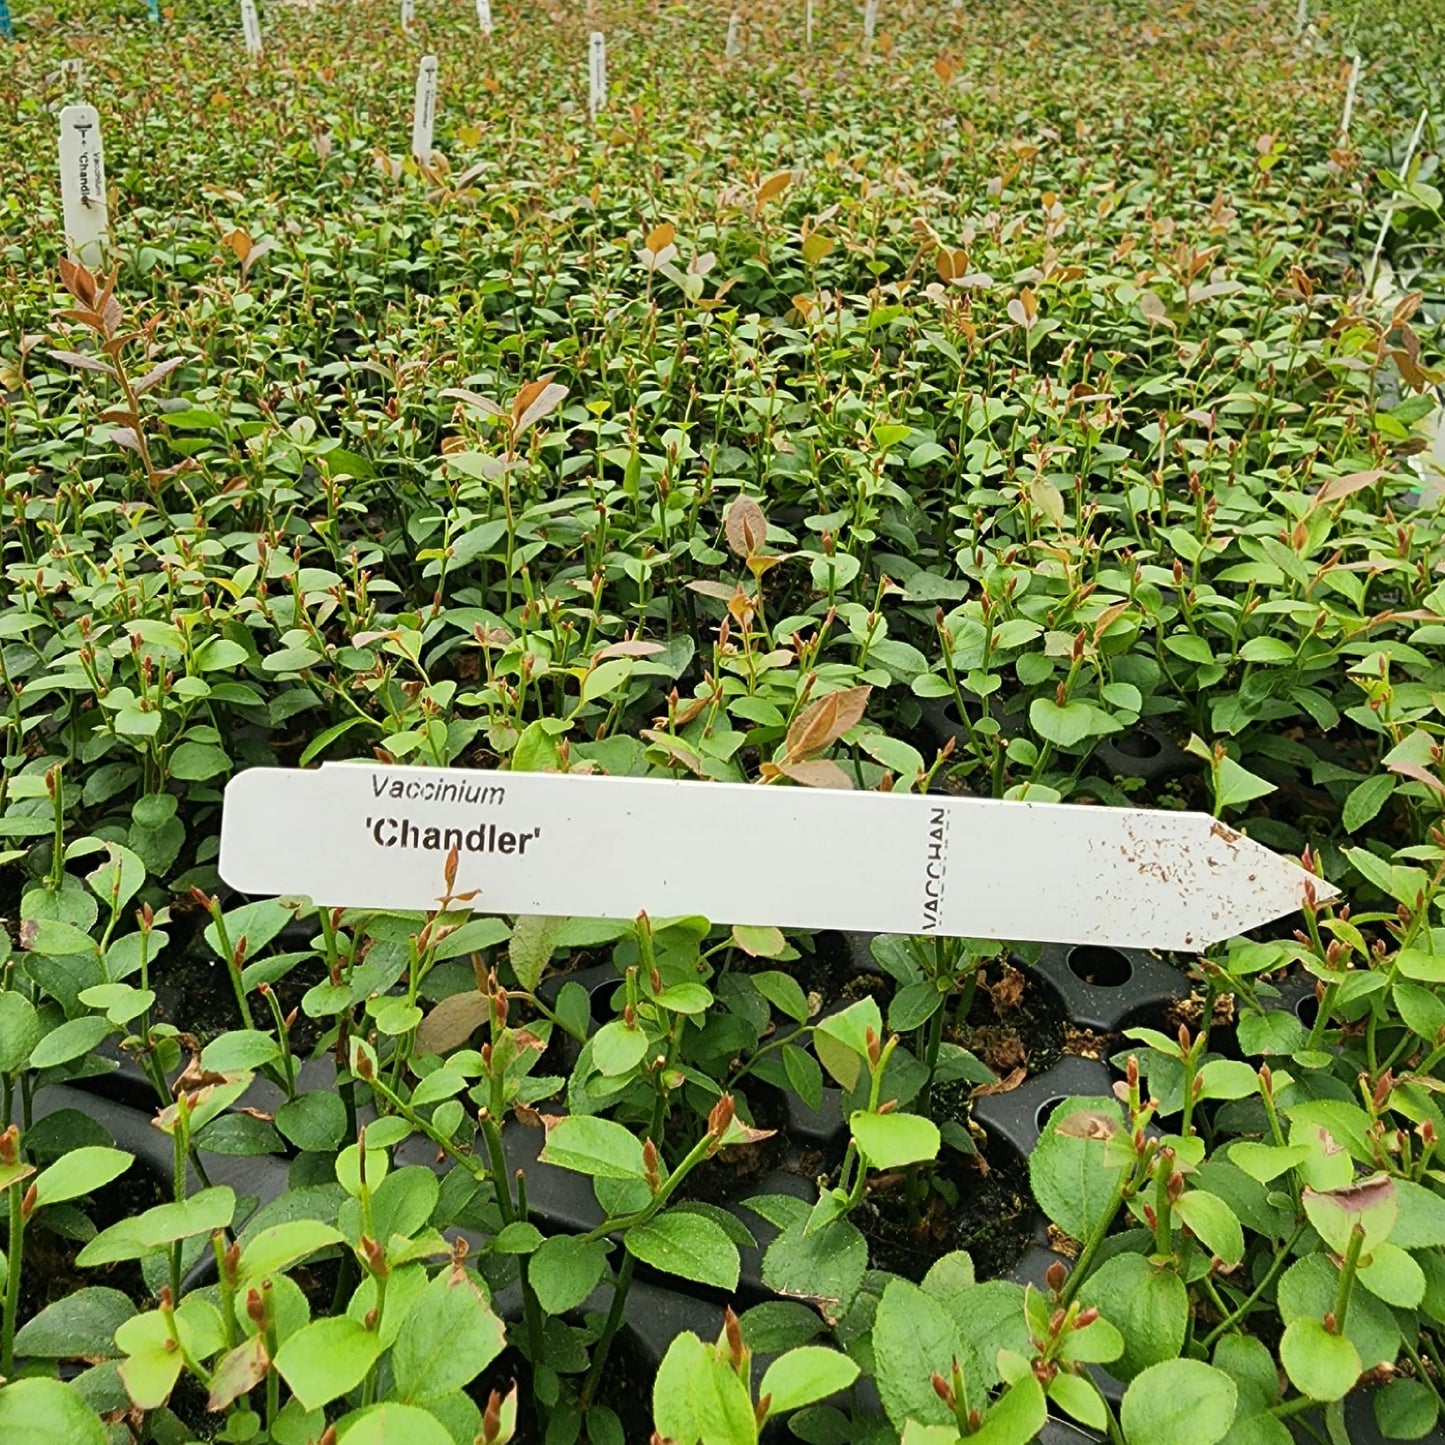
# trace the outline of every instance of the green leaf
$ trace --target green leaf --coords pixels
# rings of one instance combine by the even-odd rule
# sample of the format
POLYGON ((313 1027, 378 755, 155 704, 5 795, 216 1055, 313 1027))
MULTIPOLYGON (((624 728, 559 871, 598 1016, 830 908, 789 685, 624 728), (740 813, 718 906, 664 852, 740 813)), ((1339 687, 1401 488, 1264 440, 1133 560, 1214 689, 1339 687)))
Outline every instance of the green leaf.
POLYGON ((744 1311, 739 1320, 745 1344, 757 1354, 776 1354, 811 1342, 823 1331, 823 1325, 815 1310, 798 1302, 783 1300, 770 1300, 744 1311))
POLYGON ((137 1216, 124 1219, 95 1236, 81 1251, 76 1261, 82 1268, 132 1259, 139 1259, 169 1243, 229 1227, 235 1210, 235 1195, 229 1185, 200 1190, 184 1201, 157 1206, 137 1216))
POLYGON ((35 1045, 30 1058, 30 1067, 40 1069, 55 1066, 84 1056, 113 1031, 113 1026, 105 1018, 86 1016, 69 1021, 50 1031, 35 1045))
POLYGON ((826 1347, 809 1345, 790 1350, 773 1361, 765 1373, 759 1389, 759 1399, 771 1394, 770 1415, 791 1411, 848 1388, 860 1374, 858 1365, 846 1355, 826 1347))
POLYGON ((872 1333, 876 1383, 886 1414, 899 1432, 910 1418, 924 1424, 946 1424, 952 1417, 931 1386, 931 1376, 935 1371, 949 1379, 955 1358, 964 1366, 965 1379, 969 1379, 973 1353, 967 1342, 962 1341, 953 1320, 939 1303, 917 1286, 901 1279, 891 1279, 878 1302, 872 1333))
POLYGON ((627 1251, 641 1261, 661 1271, 732 1292, 738 1284, 740 1265, 737 1247, 718 1223, 703 1215, 679 1211, 656 1214, 652 1219, 625 1231, 623 1242, 627 1251))
POLYGON ((1445 1245, 1445 1199, 1433 1191, 1411 1181, 1397 1178, 1393 1182, 1400 1213, 1389 1235, 1391 1241, 1402 1248, 1414 1249, 1445 1245))
POLYGON ((306 1410, 318 1409, 359 1386, 381 1353, 381 1343, 378 1335, 345 1315, 314 1320, 283 1340, 274 1362, 274 1366, 306 1410))
POLYGON ((526 1221, 513 1221, 503 1227, 491 1243, 494 1251, 501 1254, 529 1255, 535 1253, 543 1243, 545 1238, 537 1227, 526 1221))
POLYGON ((150 1411, 159 1409, 167 1403, 184 1365, 184 1358, 180 1350, 157 1344, 141 1349, 122 1360, 119 1366, 119 1376, 133 1405, 139 1410, 150 1411))
POLYGON ((1425 1438, 1435 1428, 1438 1411, 1437 1397, 1430 1387, 1419 1380, 1395 1378, 1376 1393, 1374 1399, 1374 1415, 1381 1432, 1386 1438, 1410 1440, 1425 1438))
POLYGON ((21 1327, 14 1340, 18 1357, 54 1359, 112 1358, 119 1353, 115 1345, 116 1329, 137 1314, 136 1307, 127 1295, 109 1287, 86 1287, 59 1299, 42 1310, 21 1327))
POLYGON ((1199 1071, 1198 1077, 1202 1080, 1201 1098, 1231 1100, 1251 1097, 1259 1091, 1259 1080, 1257 1071, 1242 1060, 1212 1059, 1206 1062, 1199 1071))
POLYGON ((121 912, 144 884, 147 870, 143 862, 133 851, 114 841, 108 841, 106 845, 107 861, 87 875, 86 882, 99 899, 119 916, 121 912))
POLYGON ((394 1401, 387 1401, 349 1415, 338 1425, 337 1438, 338 1445, 455 1445, 453 1434, 429 1411, 416 1406, 394 1401))
POLYGON ((557 944, 555 938, 567 921, 563 918, 541 915, 527 915, 516 918, 509 945, 509 957, 513 971, 521 988, 529 992, 534 992, 557 944))
POLYGON ((795 1045, 785 1045, 781 1051, 783 1066, 789 1084, 808 1108, 815 1110, 821 1108, 823 1093, 823 1075, 817 1060, 809 1053, 795 1045))
POLYGON ((311 1151, 328 1151, 338 1148, 347 1135, 347 1122, 345 1106, 338 1094, 318 1090, 301 1094, 281 1107, 275 1115, 275 1125, 279 1132, 298 1148, 311 1151))
POLYGON ((95 1146, 86 1146, 71 1151, 40 1173, 34 1181, 37 1207, 43 1207, 94 1193, 126 1171, 135 1157, 118 1149, 95 1146))
POLYGON ((691 1398, 692 1383, 709 1364, 709 1350, 692 1332, 683 1332, 674 1337, 656 1373, 652 1394, 654 1424, 659 1434, 666 1439, 692 1445, 700 1438, 691 1398))
POLYGON ((868 1266, 868 1247, 863 1235, 850 1222, 840 1219, 806 1234, 807 1215, 786 1225, 766 1250, 763 1265, 763 1282, 779 1294, 816 1300, 829 1323, 838 1320, 854 1300, 868 1266))
POLYGON ((1250 772, 1226 755, 1216 765, 1214 776, 1216 810, 1221 811, 1230 808, 1235 808, 1276 791, 1276 786, 1250 772))
POLYGON ((14 990, 0 991, 0 1074, 15 1074, 25 1067, 41 1037, 41 1028, 39 1016, 33 1004, 20 992, 14 990))
POLYGON ((505 1328, 492 1310, 475 1276, 463 1268, 448 1265, 428 1285, 406 1317, 406 1323, 392 1348, 392 1365, 396 1389, 404 1401, 417 1403, 465 1388, 505 1347, 505 1328))
POLYGON ((108 1445, 109 1437, 99 1418, 71 1388, 57 1380, 46 1378, 27 1378, 0 1387, 0 1439, 15 1445, 108 1445))
POLYGON ((734 925, 731 931, 732 940, 740 949, 751 957, 777 958, 788 949, 788 942, 781 930, 773 926, 734 925))
POLYGON ((233 670, 249 661, 249 654, 240 644, 220 636, 210 636, 196 648, 192 658, 200 671, 223 670, 233 670))
POLYGON ((1127 1165, 1110 1163, 1105 1140, 1120 1128, 1118 1108, 1110 1099, 1070 1099, 1056 1106, 1029 1159, 1030 1179, 1036 1201, 1053 1223, 1075 1239, 1086 1239, 1116 1201, 1116 1191, 1127 1165))
POLYGON ((1065 1413, 1091 1429, 1103 1433, 1107 1428, 1107 1408, 1096 1386, 1086 1377, 1060 1372, 1048 1386, 1048 1398, 1058 1405, 1065 1413))
POLYGON ((1110 1367, 1110 1372, 1126 1383, 1151 1366, 1178 1355, 1183 1346, 1189 1315, 1188 1291, 1174 1269, 1154 1267, 1143 1255, 1125 1252, 1107 1260, 1085 1282, 1078 1295, 1082 1304, 1094 1307, 1123 1335, 1124 1352, 1110 1367))
POLYGON ((596 1287, 605 1269, 608 1246, 604 1240, 586 1241, 577 1236, 557 1235, 546 1240, 531 1257, 529 1265, 529 1281, 543 1309, 550 1315, 560 1315, 582 1303, 596 1287))
POLYGON ((187 741, 178 745, 171 753, 168 762, 168 771, 173 778, 185 781, 203 781, 229 771, 233 765, 231 759, 225 750, 215 745, 187 741))
POLYGON ((209 1042, 202 1051, 200 1063, 203 1068, 216 1072, 229 1072, 256 1069, 280 1056, 281 1052, 278 1042, 269 1034, 254 1030, 236 1030, 220 1034, 209 1042))
POLYGON ((539 1157, 542 1161, 599 1178, 644 1180, 646 1176, 642 1144, 630 1130, 612 1120, 594 1116, 579 1115, 564 1117, 547 1125, 545 1145, 539 1157))
POLYGON ((1321 1322, 1311 1317, 1301 1317, 1288 1324, 1279 1347, 1280 1360, 1292 1384, 1304 1394, 1316 1400, 1329 1401, 1340 1399, 1352 1388, 1362 1371, 1361 1356, 1348 1337, 1327 1332, 1321 1322))
POLYGON ((751 982, 765 998, 783 1014, 800 1024, 805 1024, 809 1016, 808 1003, 801 987, 792 976, 775 970, 769 970, 750 975, 751 982))
POLYGON ((932 1120, 922 1116, 903 1113, 880 1114, 858 1111, 850 1117, 850 1129, 864 1159, 871 1168, 886 1170, 935 1159, 941 1146, 940 1131, 932 1120))
POLYGON ((1221 1371, 1198 1360, 1172 1359, 1151 1366, 1134 1379, 1124 1396, 1120 1418, 1128 1445, 1178 1445, 1185 1440, 1191 1445, 1214 1445, 1228 1433, 1236 1410, 1237 1391, 1233 1381, 1221 1371))
POLYGON ((1351 791, 1344 804, 1341 816, 1344 827, 1350 833, 1356 832, 1376 817, 1397 786, 1397 779, 1389 774, 1377 774, 1364 780, 1351 791))
POLYGON ((692 1416, 702 1439, 712 1445, 753 1445, 759 1436, 749 1388, 739 1377, 729 1361, 709 1351, 688 1382, 688 1398, 692 1416))
POLYGON ((1034 1438, 1043 1427, 1047 1417, 1047 1405, 1042 1386, 1031 1373, 1022 1377, 998 1400, 989 1409, 981 1429, 969 1437, 970 1445, 1019 1445, 1034 1438))
POLYGON ((295 1219, 264 1228, 247 1240, 243 1247, 238 1268, 238 1279, 243 1284, 281 1272, 322 1249, 341 1243, 343 1238, 342 1232, 330 1224, 314 1219, 295 1219))
POLYGON ((867 1036, 870 1031, 881 1039, 883 1031, 882 1016, 876 1001, 870 996, 855 1002, 846 1009, 820 1020, 815 1026, 813 1036, 814 1049, 823 1068, 847 1091, 855 1086, 867 1056, 867 1036))
POLYGON ((1375 1296, 1400 1309, 1413 1309, 1421 1304, 1427 1283, 1421 1267, 1411 1255, 1391 1241, 1375 1246, 1369 1262, 1361 1262, 1356 1279, 1375 1296))
POLYGON ((1081 742, 1096 730, 1096 717, 1093 709, 1083 702, 1071 702, 1062 707, 1051 697, 1035 697, 1030 706, 1029 718, 1031 726, 1041 736, 1061 748, 1070 748, 1081 742))
POLYGON ((648 1050, 648 1034, 638 1025, 629 1026, 624 1020, 612 1020, 597 1031, 592 1040, 592 1060, 599 1072, 608 1077, 618 1077, 629 1073, 641 1063, 648 1050))
POLYGON ((1217 1196, 1200 1188, 1186 1191, 1175 1203, 1175 1214, 1205 1246, 1210 1253, 1222 1260, 1227 1267, 1234 1268, 1244 1257, 1244 1240, 1241 1224, 1228 1204, 1217 1196))
MULTIPOLYGON (((1340 1272, 1323 1253, 1314 1253, 1295 1261, 1280 1279, 1277 1291, 1279 1315, 1287 1326, 1299 1318, 1312 1318, 1319 1321, 1336 1306, 1340 1272)), ((1399 1327, 1391 1310, 1365 1289, 1352 1291, 1344 1334, 1358 1351, 1364 1370, 1395 1361, 1401 1343, 1399 1327)))

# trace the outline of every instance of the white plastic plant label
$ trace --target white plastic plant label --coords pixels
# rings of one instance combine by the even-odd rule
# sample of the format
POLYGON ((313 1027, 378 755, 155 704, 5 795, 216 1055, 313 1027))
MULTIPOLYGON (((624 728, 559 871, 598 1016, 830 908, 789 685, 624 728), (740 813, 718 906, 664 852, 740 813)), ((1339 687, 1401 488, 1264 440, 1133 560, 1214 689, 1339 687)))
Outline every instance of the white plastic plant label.
POLYGON ((435 55, 426 55, 420 60, 415 88, 411 150, 413 155, 420 163, 430 163, 433 151, 433 139, 438 76, 438 63, 435 55))
POLYGON ((735 11, 730 15, 725 46, 725 56, 730 59, 736 57, 740 52, 740 15, 735 11))
POLYGON ((454 905, 488 913, 624 918, 701 915, 715 922, 1191 950, 1258 926, 1337 890, 1204 814, 674 780, 345 764, 310 771, 252 768, 232 778, 225 791, 219 866, 224 881, 245 894, 307 896, 318 906, 427 911, 447 895, 446 868, 455 851, 454 905))
POLYGON ((414 0, 401 0, 400 9, 400 22, 402 30, 410 34, 413 25, 415 12, 414 0))
POLYGON ((240 5, 244 40, 246 51, 253 57, 261 55, 263 48, 260 24, 255 0, 240 0, 240 5))
POLYGON ((814 19, 814 0, 806 0, 805 9, 805 44, 810 47, 813 41, 814 19))
POLYGON ((593 31, 590 36, 589 47, 589 113, 594 124, 598 115, 607 105, 606 41, 602 31, 593 31))
POLYGON ((872 47, 876 31, 878 8, 878 0, 867 0, 864 12, 863 23, 863 33, 865 46, 872 47))
POLYGON ((98 114, 94 106, 79 104, 64 107, 60 113, 59 156, 63 218, 68 251, 71 258, 93 269, 103 266, 109 238, 103 152, 98 114))
POLYGON ((481 32, 489 36, 493 33, 494 28, 491 4, 491 0, 475 0, 479 26, 481 32))

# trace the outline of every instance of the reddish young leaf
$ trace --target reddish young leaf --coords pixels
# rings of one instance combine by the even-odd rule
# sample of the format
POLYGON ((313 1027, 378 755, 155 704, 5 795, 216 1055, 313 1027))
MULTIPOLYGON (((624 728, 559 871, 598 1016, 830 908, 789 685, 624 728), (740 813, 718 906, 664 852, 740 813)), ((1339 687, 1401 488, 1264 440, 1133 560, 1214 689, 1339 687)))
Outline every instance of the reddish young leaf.
POLYGON ((798 763, 816 757, 862 719, 872 687, 864 685, 831 693, 812 702, 794 721, 787 734, 786 751, 788 763, 798 763))

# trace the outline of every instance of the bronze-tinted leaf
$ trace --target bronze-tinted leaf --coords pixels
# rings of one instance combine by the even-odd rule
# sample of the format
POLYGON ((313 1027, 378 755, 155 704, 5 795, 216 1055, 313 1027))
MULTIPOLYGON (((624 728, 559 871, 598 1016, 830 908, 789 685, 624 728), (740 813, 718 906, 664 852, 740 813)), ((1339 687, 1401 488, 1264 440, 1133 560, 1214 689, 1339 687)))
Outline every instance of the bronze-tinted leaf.
POLYGON ((167 376, 185 364, 186 357, 172 357, 155 365, 135 383, 134 390, 137 395, 145 394, 167 376))
POLYGON ((263 1336, 258 1334, 234 1348, 222 1359, 211 1380, 207 1409, 212 1412, 223 1411, 242 1395, 261 1383, 265 1379, 270 1363, 263 1336))
POLYGON ((759 504, 753 499, 741 494, 733 502, 726 513, 725 528, 728 545, 735 555, 746 558, 759 554, 766 544, 767 525, 765 516, 759 504))
POLYGON ((864 685, 831 693, 809 704, 794 721, 787 734, 786 750, 788 762, 797 763, 817 756, 862 719, 872 687, 864 685))
POLYGON ((792 183, 794 173, 790 170, 786 170, 774 174, 764 181, 758 191, 757 198, 759 206, 782 195, 792 183))
POLYGON ((782 764, 780 770, 783 775, 804 786, 819 788, 853 789, 852 779, 835 763, 825 758, 808 761, 782 764))
POLYGON ((568 394, 568 387, 554 383, 549 375, 526 385, 514 399, 512 408, 514 441, 521 438, 531 427, 546 417, 558 407, 568 394))
POLYGON ((70 294, 83 305, 92 306, 97 294, 97 284, 95 276, 83 265, 63 257, 59 261, 59 269, 62 283, 70 294))
POLYGON ((1405 760, 1400 760, 1386 764, 1389 771, 1425 784, 1441 795, 1445 797, 1445 783, 1421 764, 1405 760))
POLYGON ((47 352, 51 358, 63 364, 77 369, 96 372, 112 377, 116 375, 110 365, 93 357, 69 351, 52 349, 47 352))
POLYGON ((442 999, 416 1028, 415 1049, 417 1054, 444 1054, 464 1043, 489 1017, 489 1004, 485 996, 474 989, 442 999))
POLYGON ((1373 469, 1331 478, 1322 484, 1315 494, 1316 504, 1338 500, 1375 485, 1387 474, 1383 469, 1373 469))
POLYGON ((1057 1133, 1070 1137, 1091 1140, 1107 1141, 1117 1133, 1120 1127, 1118 1121, 1107 1114, 1095 1111, 1081 1110, 1060 1121, 1055 1127, 1057 1133))
POLYGON ((675 226, 669 222, 664 222, 653 228, 648 234, 644 242, 644 246, 646 250, 655 254, 659 253, 672 244, 675 234, 675 226))

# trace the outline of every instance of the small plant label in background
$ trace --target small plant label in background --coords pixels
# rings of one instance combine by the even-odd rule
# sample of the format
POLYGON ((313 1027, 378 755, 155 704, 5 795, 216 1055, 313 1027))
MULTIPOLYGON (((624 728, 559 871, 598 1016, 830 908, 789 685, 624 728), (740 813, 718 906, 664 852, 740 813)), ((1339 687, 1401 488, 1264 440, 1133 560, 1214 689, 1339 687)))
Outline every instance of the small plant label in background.
POLYGON ((419 63, 415 89, 411 149, 414 157, 423 164, 429 163, 432 156, 438 73, 438 63, 436 55, 425 55, 419 63))
POLYGON ((253 56, 261 56, 263 48, 261 30, 255 0, 242 0, 240 5, 244 39, 247 52, 253 56))
POLYGON ((400 9, 400 24, 404 32, 410 33, 413 25, 415 10, 414 0, 401 0, 400 9))
POLYGON ((606 108, 607 102, 606 45, 605 37, 601 31, 592 31, 589 44, 589 113, 594 124, 600 111, 606 108))
POLYGON ((430 909, 445 894, 482 912, 631 919, 641 912, 761 925, 1192 950, 1248 930, 1337 891, 1290 862, 1204 814, 658 779, 328 763, 317 771, 252 768, 232 779, 225 791, 219 865, 224 881, 246 894, 308 896, 318 906, 430 909), (445 879, 454 852, 455 878, 445 879))
POLYGON ((805 44, 811 47, 813 39, 814 19, 814 0, 806 0, 805 9, 805 44))
POLYGON ((1341 146, 1347 142, 1352 122, 1363 58, 1357 54, 1353 60, 1347 86, 1340 129, 1340 140, 1341 146))
POLYGON ((739 36, 740 18, 738 12, 734 11, 730 16, 727 33, 725 48, 725 56, 730 59, 736 57, 741 49, 739 36))
POLYGON ((60 75, 63 84, 79 97, 84 94, 84 61, 79 57, 71 57, 60 60, 60 75))
POLYGON ((101 135, 98 114, 94 106, 85 103, 63 107, 60 116, 59 152, 63 216, 68 250, 72 259, 92 268, 102 266, 109 241, 108 220, 101 135))
POLYGON ((490 36, 493 31, 493 21, 491 5, 491 0, 476 0, 476 5, 479 27, 484 34, 490 36))
POLYGON ((863 35, 865 47, 871 48, 875 37, 878 11, 878 0, 867 0, 865 7, 863 21, 863 35))

